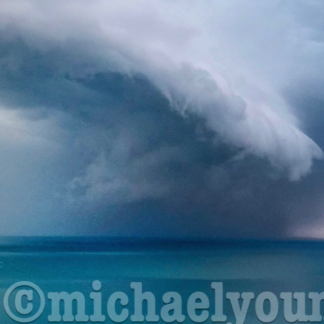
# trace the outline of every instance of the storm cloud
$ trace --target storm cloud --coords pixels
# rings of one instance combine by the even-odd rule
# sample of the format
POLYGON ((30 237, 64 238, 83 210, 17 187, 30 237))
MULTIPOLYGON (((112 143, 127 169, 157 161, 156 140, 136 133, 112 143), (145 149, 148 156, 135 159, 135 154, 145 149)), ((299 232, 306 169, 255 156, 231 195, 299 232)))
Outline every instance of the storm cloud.
POLYGON ((203 2, 135 1, 59 1, 48 3, 35 0, 20 0, 15 2, 1 1, 0 20, 0 116, 2 149, 0 163, 2 232, 11 234, 144 236, 161 237, 276 237, 301 236, 301 228, 321 223, 320 201, 323 139, 320 131, 321 125, 323 96, 320 91, 324 78, 318 71, 323 67, 323 25, 320 18, 324 8, 320 1, 259 1, 203 2))

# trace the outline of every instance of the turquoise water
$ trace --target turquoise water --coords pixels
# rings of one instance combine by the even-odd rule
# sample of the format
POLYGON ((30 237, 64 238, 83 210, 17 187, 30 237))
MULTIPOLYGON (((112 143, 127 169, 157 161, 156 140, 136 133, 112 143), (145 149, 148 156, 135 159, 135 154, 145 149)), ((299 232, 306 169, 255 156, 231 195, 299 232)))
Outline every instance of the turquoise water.
MULTIPOLYGON (((223 282, 224 292, 253 292, 256 296, 263 291, 273 292, 279 299, 279 314, 274 323, 285 323, 279 297, 281 292, 324 292, 324 247, 323 243, 243 242, 215 242, 196 243, 188 242, 124 241, 120 240, 110 241, 95 239, 80 240, 26 239, 15 240, 3 239, 0 249, 0 323, 15 323, 6 313, 2 302, 7 289, 16 282, 25 281, 31 282, 40 287, 46 297, 48 292, 82 292, 86 300, 86 314, 92 315, 93 305, 89 297, 92 291, 92 281, 99 280, 102 284, 102 295, 103 313, 107 315, 106 306, 109 296, 116 291, 124 291, 130 298, 129 310, 132 315, 132 297, 134 293, 130 286, 130 282, 142 282, 144 291, 152 291, 156 299, 157 313, 163 305, 162 297, 165 292, 178 291, 182 298, 183 312, 186 315, 186 303, 190 295, 196 291, 204 292, 210 300, 210 316, 214 311, 215 294, 211 287, 211 282, 223 282)), ((235 318, 229 301, 224 296, 224 312, 228 317, 227 322, 235 323, 235 318)), ((44 313, 33 323, 47 323, 47 317, 51 312, 51 302, 47 298, 44 313)), ((253 301, 250 306, 245 323, 260 323, 255 314, 253 301)), ((306 302, 306 312, 311 313, 311 303, 306 302)), ((27 307, 27 300, 23 300, 23 307, 27 307)), ((191 323, 187 315, 184 323, 191 323)), ((38 304, 35 298, 35 310, 38 304)), ((269 305, 265 303, 266 312, 269 305)), ((107 316, 106 323, 111 322, 107 316)), ((131 323, 129 317, 126 322, 131 323)), ((211 322, 210 318, 206 321, 211 322)))

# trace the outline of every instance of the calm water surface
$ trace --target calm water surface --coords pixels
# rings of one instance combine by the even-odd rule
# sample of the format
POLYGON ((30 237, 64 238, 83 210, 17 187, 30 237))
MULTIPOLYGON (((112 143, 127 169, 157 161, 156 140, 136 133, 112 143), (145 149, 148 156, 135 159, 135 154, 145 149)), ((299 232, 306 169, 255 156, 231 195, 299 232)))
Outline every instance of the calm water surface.
MULTIPOLYGON (((6 291, 12 284, 21 281, 33 282, 40 287, 46 296, 48 292, 79 291, 85 294, 87 314, 92 315, 92 306, 89 296, 92 291, 92 281, 99 280, 102 284, 103 313, 109 296, 116 291, 123 291, 132 299, 133 291, 130 287, 131 282, 138 281, 143 283, 143 291, 152 291, 156 298, 157 310, 163 306, 162 297, 166 291, 176 291, 182 295, 184 315, 186 311, 186 302, 191 293, 198 291, 206 293, 210 300, 210 313, 214 311, 214 292, 211 288, 211 282, 223 282, 225 292, 254 292, 256 296, 263 291, 272 291, 279 299, 280 292, 324 292, 324 244, 315 242, 214 242, 195 243, 191 242, 171 242, 89 239, 6 239, 0 240, 0 323, 15 323, 6 314, 3 305, 3 298, 6 291)), ((228 316, 227 322, 235 323, 230 303, 224 298, 224 311, 228 316)), ((245 323, 259 323, 252 302, 245 323)), ((50 304, 47 299, 44 314, 33 323, 47 323, 47 317, 50 313, 50 304)), ((282 303, 280 304, 279 315, 274 323, 286 323, 283 317, 282 303)), ((307 312, 312 313, 309 301, 306 306, 307 312)), ((131 302, 128 310, 132 313, 131 302)), ((187 317, 185 323, 192 322, 187 317)), ((112 322, 107 318, 106 323, 112 322)))

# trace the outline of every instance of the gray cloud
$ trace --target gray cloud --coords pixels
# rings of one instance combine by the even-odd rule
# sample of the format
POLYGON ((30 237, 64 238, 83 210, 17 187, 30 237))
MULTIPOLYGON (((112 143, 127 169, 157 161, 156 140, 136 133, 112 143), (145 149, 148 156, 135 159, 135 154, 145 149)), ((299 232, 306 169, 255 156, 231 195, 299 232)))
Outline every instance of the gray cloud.
POLYGON ((317 178, 321 171, 302 178, 309 173, 314 160, 322 158, 322 150, 309 136, 322 146, 323 137, 316 130, 321 103, 312 120, 303 103, 321 91, 312 86, 313 96, 300 84, 306 78, 316 85, 323 84, 323 77, 315 72, 322 65, 321 19, 310 19, 324 8, 318 1, 298 3, 309 12, 304 16, 297 5, 286 2, 267 2, 235 1, 230 5, 208 2, 176 3, 139 1, 124 10, 118 1, 105 2, 69 1, 44 4, 40 1, 19 0, 13 3, 3 2, 0 17, 0 122, 7 126, 3 131, 3 146, 0 177, 7 195, 3 200, 4 228, 11 228, 13 233, 63 233, 124 235, 214 237, 224 236, 243 237, 285 237, 306 218, 297 211, 299 202, 321 187, 317 178), (32 224, 26 229, 21 224, 22 219, 32 224), (301 180, 293 183, 288 180, 301 180))
MULTIPOLYGON (((229 26, 219 15, 229 10, 227 6, 203 3, 196 13, 197 3, 191 6, 176 3, 176 7, 187 9, 179 17, 178 21, 172 20, 172 14, 168 4, 163 2, 151 3, 147 1, 139 1, 134 9, 122 10, 120 2, 112 1, 108 4, 96 0, 90 9, 86 2, 69 1, 68 5, 64 2, 55 2, 55 6, 44 5, 39 1, 23 1, 5 5, 3 11, 3 28, 9 28, 13 23, 17 34, 29 32, 25 37, 29 42, 50 50, 58 44, 63 45, 72 41, 82 43, 84 47, 90 47, 84 52, 100 63, 88 68, 104 70, 107 60, 118 72, 143 73, 165 94, 175 108, 182 112, 187 110, 206 118, 209 127, 221 135, 225 141, 260 157, 267 157, 274 166, 286 169, 291 179, 298 179, 309 172, 314 158, 322 158, 322 153, 319 147, 299 129, 297 119, 292 110, 275 90, 276 85, 269 83, 273 77, 267 67, 262 71, 265 76, 261 81, 259 75, 260 69, 259 64, 266 65, 261 56, 265 53, 267 59, 275 62, 273 67, 281 73, 282 63, 289 62, 289 56, 297 46, 308 51, 312 44, 313 39, 296 39, 295 32, 318 27, 313 25, 303 25, 304 20, 295 22, 288 14, 294 13, 293 18, 300 18, 300 12, 289 6, 290 11, 284 15, 278 14, 276 4, 270 5, 262 0, 252 12, 250 2, 235 1, 237 8, 242 7, 238 21, 229 26), (271 55, 251 42, 259 43, 259 37, 263 36, 252 30, 255 24, 260 25, 262 32, 266 35, 270 45, 283 53, 278 56, 271 55), (278 19, 275 32, 283 33, 280 38, 254 14, 265 14, 269 9, 278 19), (230 64, 233 59, 239 61, 232 66, 232 70, 218 71, 220 56, 223 60, 226 54, 230 55, 223 66, 230 64), (242 24, 251 35, 238 44, 237 33, 242 24), (252 58, 257 55, 257 62, 253 61, 253 69, 247 72, 252 62, 250 58, 245 58, 247 49, 253 52, 252 58), (232 78, 242 77, 244 75, 244 86, 230 84, 232 78), (219 46, 220 54, 212 55, 208 49, 219 46), (204 13, 213 10, 215 17, 207 16, 206 21, 202 19, 204 13), (239 49, 239 58, 232 54, 232 50, 239 49), (217 34, 211 33, 210 28, 213 24, 217 34), (286 51, 280 48, 283 44, 290 48, 286 51), (232 71, 238 64, 238 71, 232 71)), ((85 69, 73 64, 78 73, 86 73, 85 69)))

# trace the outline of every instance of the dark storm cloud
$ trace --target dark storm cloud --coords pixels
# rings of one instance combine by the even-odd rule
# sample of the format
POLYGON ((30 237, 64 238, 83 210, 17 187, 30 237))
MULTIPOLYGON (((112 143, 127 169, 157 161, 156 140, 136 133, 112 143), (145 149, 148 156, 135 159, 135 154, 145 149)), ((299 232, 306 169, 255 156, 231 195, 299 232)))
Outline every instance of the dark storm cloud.
MULTIPOLYGON (((322 189, 319 178, 323 174, 321 163, 315 164, 314 172, 309 175, 313 159, 322 157, 321 150, 308 136, 323 147, 323 139, 320 134, 321 99, 315 99, 319 110, 309 114, 305 109, 309 94, 297 90, 283 92, 283 85, 276 79, 290 80, 289 68, 283 73, 284 54, 270 70, 265 64, 262 48, 253 48, 258 61, 249 58, 234 64, 239 72, 214 64, 221 56, 211 57, 206 47, 216 43, 210 38, 213 19, 204 25, 199 25, 207 5, 188 7, 177 25, 170 21, 172 14, 165 4, 149 7, 152 17, 143 10, 147 2, 140 1, 136 11, 123 12, 116 1, 107 6, 99 1, 91 9, 99 20, 103 11, 109 17, 114 13, 120 14, 120 21, 112 18, 101 29, 92 17, 85 2, 70 1, 68 6, 59 1, 54 7, 61 23, 54 22, 49 14, 51 8, 38 1, 20 1, 3 7, 0 37, 0 122, 3 146, 0 163, 1 190, 7 193, 2 203, 3 231, 22 234, 94 234, 172 237, 284 237, 297 234, 296 228, 306 220, 305 211, 300 208, 316 203, 311 218, 316 222, 320 217, 320 208, 315 193, 322 189), (197 14, 193 21, 189 12, 197 7, 197 14), (178 50, 179 40, 188 51, 178 50), (45 28, 47 18, 51 20, 52 28, 45 28), (23 28, 20 18, 26 13, 23 28), (146 24, 155 22, 150 31, 146 24), (190 42, 200 46, 199 52, 190 42), (154 44, 156 37, 162 42, 154 44), (242 80, 242 74, 250 81, 242 80)), ((282 45, 282 38, 273 38, 272 32, 248 10, 250 2, 237 1, 237 5, 244 8, 235 24, 249 27, 253 39, 253 24, 259 24, 277 49, 282 45), (251 14, 256 20, 248 26, 251 14)), ((220 43, 238 46, 242 58, 254 47, 238 42, 237 33, 220 18, 220 26, 226 30, 226 43, 218 33, 220 43)), ((314 48, 309 55, 293 59, 304 62, 321 52, 314 48)), ((307 74, 315 84, 319 82, 310 63, 307 74)), ((269 7, 261 1, 254 12, 263 14, 269 7)), ((283 14, 278 23, 286 33, 287 19, 283 14)), ((236 54, 223 48, 223 55, 228 53, 234 63, 236 54)), ((220 4, 216 16, 229 10, 220 4)), ((266 51, 265 55, 272 62, 271 55, 266 51)), ((286 42, 293 47, 295 42, 286 42)))
MULTIPOLYGON (((72 51, 43 52, 27 45, 19 38, 2 41, 1 62, 11 61, 11 65, 3 63, 1 69, 2 92, 5 96, 5 104, 12 109, 20 108, 26 119, 45 120, 58 111, 65 117, 60 117, 59 126, 69 135, 60 140, 65 163, 60 165, 65 171, 57 186, 56 203, 66 206, 58 212, 68 214, 76 223, 77 232, 122 235, 213 237, 217 236, 254 237, 281 236, 286 229, 286 218, 281 209, 282 192, 288 191, 288 181, 280 178, 278 173, 266 161, 257 159, 222 142, 215 132, 209 131, 204 120, 189 113, 183 116, 173 109, 166 98, 142 75, 129 76, 114 72, 82 73, 81 68, 77 77, 73 73, 74 67, 65 62, 72 51)), ((54 205, 51 217, 57 218, 54 205)), ((81 64, 76 56, 71 62, 81 64)), ((46 182, 53 184, 53 179, 45 178, 46 182)), ((50 169, 55 175, 56 169, 50 169)))

